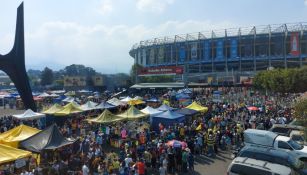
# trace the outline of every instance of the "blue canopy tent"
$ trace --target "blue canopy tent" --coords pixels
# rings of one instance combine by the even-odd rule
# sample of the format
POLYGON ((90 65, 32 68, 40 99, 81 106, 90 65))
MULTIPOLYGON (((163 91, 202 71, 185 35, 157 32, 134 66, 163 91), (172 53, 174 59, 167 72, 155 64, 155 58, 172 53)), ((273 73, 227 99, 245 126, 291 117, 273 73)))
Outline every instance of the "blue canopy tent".
POLYGON ((67 97, 65 95, 61 95, 58 97, 53 99, 53 103, 58 103, 59 105, 62 101, 63 100, 67 97))
POLYGON ((168 110, 159 115, 155 116, 152 117, 152 121, 151 124, 152 128, 156 131, 159 131, 159 123, 163 124, 163 126, 167 128, 167 127, 172 126, 176 123, 181 123, 185 121, 185 119, 184 115, 168 110))
POLYGON ((173 108, 165 104, 161 105, 158 109, 157 107, 157 110, 162 111, 174 110, 176 108, 173 108))
POLYGON ((97 104, 96 109, 113 109, 117 107, 105 101, 104 101, 102 102, 98 105, 97 104))
POLYGON ((190 116, 194 115, 198 113, 198 111, 191 109, 186 108, 182 108, 182 109, 177 110, 174 112, 182 115, 189 116, 190 116))

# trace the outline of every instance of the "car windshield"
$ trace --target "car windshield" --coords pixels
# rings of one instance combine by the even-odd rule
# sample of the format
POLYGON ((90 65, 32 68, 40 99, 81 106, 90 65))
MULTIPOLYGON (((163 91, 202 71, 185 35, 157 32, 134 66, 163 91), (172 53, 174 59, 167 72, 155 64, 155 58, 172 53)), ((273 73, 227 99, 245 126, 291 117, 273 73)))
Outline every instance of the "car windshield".
POLYGON ((302 146, 296 142, 292 140, 290 140, 288 141, 289 145, 291 145, 292 148, 296 150, 300 150, 303 149, 303 146, 302 146))

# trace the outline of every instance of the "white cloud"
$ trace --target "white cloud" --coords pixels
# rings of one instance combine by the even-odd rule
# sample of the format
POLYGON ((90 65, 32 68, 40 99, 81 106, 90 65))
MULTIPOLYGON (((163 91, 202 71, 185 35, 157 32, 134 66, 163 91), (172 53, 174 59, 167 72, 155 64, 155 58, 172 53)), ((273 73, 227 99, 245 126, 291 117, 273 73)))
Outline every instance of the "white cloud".
POLYGON ((98 9, 98 12, 103 15, 111 13, 113 10, 113 5, 111 1, 112 0, 102 0, 100 5, 98 9))
MULTIPOLYGON (((129 51, 135 43, 139 43, 141 40, 150 39, 158 37, 170 36, 174 37, 174 35, 215 29, 222 29, 235 26, 233 24, 228 22, 214 23, 210 21, 197 21, 190 20, 186 21, 169 21, 156 26, 157 27, 147 27, 143 25, 130 26, 122 25, 115 25, 111 26, 105 25, 99 25, 89 26, 76 23, 59 21, 47 22, 42 25, 34 31, 29 31, 25 34, 26 54, 26 61, 28 68, 35 67, 35 68, 48 66, 53 67, 53 65, 61 65, 66 66, 72 64, 83 64, 87 66, 90 66, 101 72, 106 73, 126 72, 128 73, 133 63, 133 58, 129 56, 129 51)), ((0 40, 0 46, 5 46, 12 47, 13 37, 9 36, 4 40, 0 40)))
POLYGON ((174 3, 175 0, 137 0, 136 7, 140 10, 146 12, 161 13, 166 9, 166 7, 174 3))
POLYGON ((307 0, 304 0, 304 5, 307 6, 307 0))

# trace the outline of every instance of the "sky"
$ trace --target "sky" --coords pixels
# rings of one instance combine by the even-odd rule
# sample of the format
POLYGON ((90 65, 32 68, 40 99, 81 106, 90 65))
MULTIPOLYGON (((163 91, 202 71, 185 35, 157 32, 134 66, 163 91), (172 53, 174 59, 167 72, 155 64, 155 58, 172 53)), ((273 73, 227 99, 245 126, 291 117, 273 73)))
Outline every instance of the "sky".
MULTIPOLYGON (((128 52, 134 44, 144 40, 167 36, 173 36, 177 34, 181 34, 232 28, 247 27, 260 25, 307 22, 307 0, 24 0, 25 46, 26 69, 42 69, 46 66, 55 70, 61 69, 68 65, 75 64, 81 64, 92 67, 102 73, 128 73, 134 61, 128 52)), ((14 38, 17 8, 22 0, 0 0, 0 54, 4 55, 11 50, 14 38)))

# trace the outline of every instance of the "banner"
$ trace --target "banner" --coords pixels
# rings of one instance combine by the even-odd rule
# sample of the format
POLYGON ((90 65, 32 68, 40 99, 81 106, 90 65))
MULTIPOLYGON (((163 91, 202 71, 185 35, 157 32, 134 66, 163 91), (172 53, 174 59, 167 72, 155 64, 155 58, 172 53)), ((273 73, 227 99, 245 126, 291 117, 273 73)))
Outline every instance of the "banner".
POLYGON ((225 41, 221 40, 217 40, 216 43, 216 59, 220 60, 223 59, 224 59, 224 54, 223 52, 224 48, 224 44, 223 46, 224 43, 223 42, 225 41))
POLYGON ((64 79, 64 85, 65 87, 72 86, 86 86, 86 82, 85 77, 81 76, 65 76, 64 79))
POLYGON ((149 58, 149 64, 155 64, 155 49, 153 48, 150 49, 149 58))
POLYGON ((179 55, 179 62, 184 62, 185 60, 186 55, 185 52, 185 47, 184 46, 180 46, 179 55))
POLYGON ((145 68, 141 69, 139 73, 138 74, 139 76, 143 76, 160 75, 174 75, 183 74, 183 67, 177 66, 163 66, 161 67, 149 68, 145 68))
POLYGON ((147 61, 146 63, 147 60, 146 59, 146 51, 144 48, 142 51, 142 65, 145 66, 147 65, 147 61))
POLYGON ((209 40, 205 40, 204 43, 204 47, 203 45, 204 49, 204 52, 203 57, 204 55, 204 60, 211 60, 211 56, 210 58, 211 52, 211 42, 209 40))
POLYGON ((191 59, 192 61, 196 61, 197 57, 197 43, 192 43, 191 46, 191 59))
POLYGON ((160 46, 158 54, 158 64, 164 63, 164 47, 162 46, 160 46))
POLYGON ((104 86, 104 77, 102 76, 92 76, 92 78, 94 86, 104 86))
POLYGON ((230 45, 230 58, 234 59, 238 57, 237 56, 238 43, 237 39, 232 39, 230 45))
POLYGON ((295 33, 291 33, 291 39, 290 37, 291 47, 291 54, 294 56, 298 56, 300 54, 299 49, 299 33, 297 32, 295 33))

